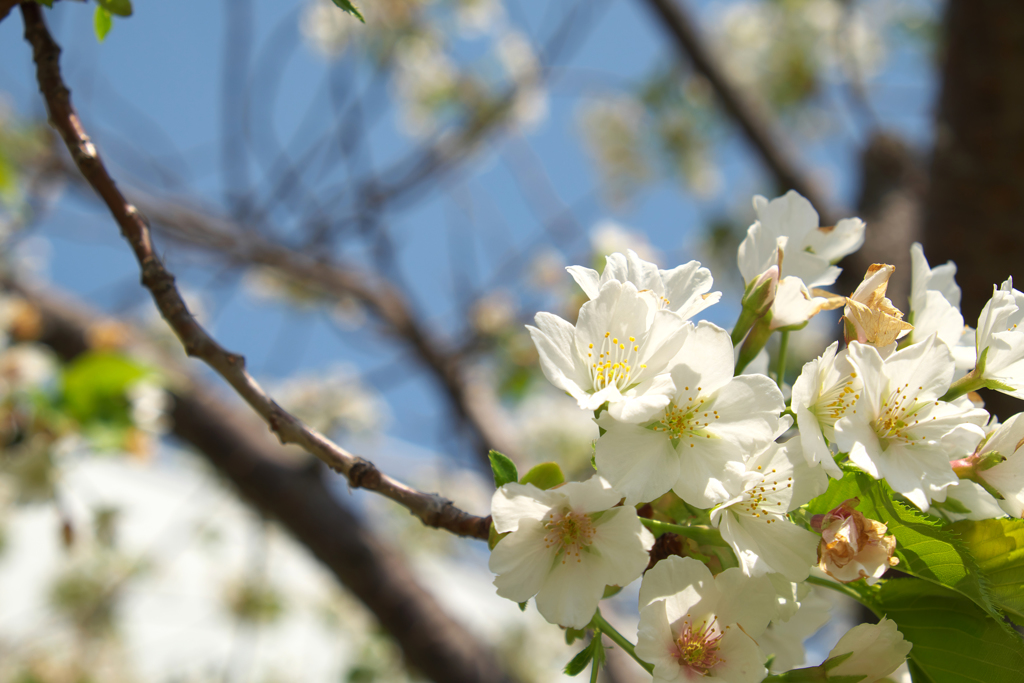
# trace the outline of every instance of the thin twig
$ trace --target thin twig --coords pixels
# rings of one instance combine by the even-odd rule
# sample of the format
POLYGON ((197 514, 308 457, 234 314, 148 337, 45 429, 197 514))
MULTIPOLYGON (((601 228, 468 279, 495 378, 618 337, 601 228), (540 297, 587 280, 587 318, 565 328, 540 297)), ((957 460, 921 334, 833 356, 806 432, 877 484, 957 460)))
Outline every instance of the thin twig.
POLYGON ((711 85, 725 110, 733 119, 757 151, 765 164, 783 187, 794 189, 808 199, 818 210, 824 225, 833 225, 837 215, 791 154, 783 136, 757 108, 752 106, 719 66, 699 32, 678 0, 644 0, 658 17, 669 34, 681 56, 690 60, 695 68, 711 85))
POLYGON ((182 343, 188 355, 202 360, 223 377, 268 425, 282 443, 292 443, 300 446, 346 477, 353 488, 368 488, 403 505, 427 525, 444 529, 459 535, 487 539, 490 520, 465 513, 443 497, 418 491, 383 474, 371 463, 351 453, 304 424, 277 404, 246 371, 244 358, 221 347, 192 316, 168 271, 154 252, 147 220, 123 196, 105 168, 71 104, 70 92, 64 83, 59 68, 60 49, 48 31, 38 4, 24 3, 21 8, 25 23, 25 38, 32 45, 40 90, 46 102, 51 124, 60 134, 80 172, 104 201, 131 247, 140 266, 143 285, 149 290, 160 313, 182 343))

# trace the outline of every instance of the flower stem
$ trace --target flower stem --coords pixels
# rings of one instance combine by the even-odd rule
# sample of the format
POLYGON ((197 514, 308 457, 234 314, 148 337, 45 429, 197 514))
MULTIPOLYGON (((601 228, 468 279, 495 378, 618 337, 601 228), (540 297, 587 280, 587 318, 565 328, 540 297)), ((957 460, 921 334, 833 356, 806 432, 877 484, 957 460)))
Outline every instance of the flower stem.
POLYGON ((635 652, 635 646, 606 621, 598 609, 593 618, 591 624, 599 629, 602 634, 606 635, 616 644, 620 647, 628 654, 649 673, 653 674, 654 666, 646 662, 638 657, 635 652))
POLYGON ((673 533, 693 539, 699 543, 713 545, 723 545, 720 531, 713 528, 701 526, 683 526, 641 517, 640 521, 651 530, 657 532, 673 533))
POLYGON ((776 375, 776 382, 780 389, 782 389, 785 375, 788 349, 789 331, 782 331, 780 334, 780 342, 778 352, 776 375))

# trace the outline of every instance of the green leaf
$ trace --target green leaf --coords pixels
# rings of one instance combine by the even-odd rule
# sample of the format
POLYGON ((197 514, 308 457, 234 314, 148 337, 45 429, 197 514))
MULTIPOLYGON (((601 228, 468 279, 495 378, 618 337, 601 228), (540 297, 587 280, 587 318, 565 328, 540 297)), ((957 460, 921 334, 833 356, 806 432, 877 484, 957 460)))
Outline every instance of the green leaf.
POLYGON ((127 391, 130 386, 141 379, 152 375, 151 371, 121 355, 109 352, 90 352, 80 356, 64 368, 62 380, 62 401, 64 410, 73 418, 83 425, 98 422, 131 425, 130 406, 127 391))
POLYGON ((112 28, 112 20, 111 13, 101 5, 97 5, 94 15, 94 26, 96 37, 99 42, 103 42, 106 36, 112 28))
POLYGON ((949 529, 959 534, 961 540, 976 560, 986 580, 989 592, 994 602, 1018 625, 1024 625, 1024 519, 992 519, 979 521, 961 521, 950 525, 949 529))
POLYGON ((513 483, 518 481, 518 472, 514 463, 506 456, 495 450, 489 450, 489 456, 496 488, 499 488, 508 483, 513 483))
POLYGON ((576 676, 584 670, 593 658, 592 642, 581 651, 568 663, 564 669, 564 673, 570 676, 576 676))
POLYGON ((53 4, 53 0, 36 0, 37 3, 45 6, 49 8, 52 8, 53 4))
POLYGON ((133 11, 131 0, 97 0, 97 4, 105 9, 111 14, 123 17, 128 17, 132 15, 133 11))
POLYGON ((900 631, 913 645, 910 655, 912 667, 928 678, 914 677, 915 683, 926 681, 933 683, 1013 683, 1019 680, 1024 667, 1024 644, 1019 635, 1006 629, 965 596, 939 585, 918 579, 896 579, 885 582, 877 595, 877 611, 896 622, 900 631))
POLYGON ((985 581, 974 558, 958 537, 942 527, 938 521, 895 499, 886 482, 873 480, 869 475, 862 473, 847 473, 842 479, 831 482, 826 493, 811 501, 807 510, 816 514, 827 512, 850 498, 856 497, 861 500, 856 509, 867 517, 886 524, 888 533, 894 535, 897 541, 895 555, 900 561, 896 568, 907 574, 949 587, 971 599, 999 623, 1003 623, 1000 615, 989 594, 985 581))
POLYGON ((365 19, 356 6, 349 0, 333 0, 335 5, 344 11, 356 17, 361 22, 365 24, 365 19))
POLYGON ((553 462, 549 462, 540 464, 530 469, 518 482, 522 484, 532 484, 542 490, 550 489, 564 482, 565 480, 564 475, 559 465, 553 462))

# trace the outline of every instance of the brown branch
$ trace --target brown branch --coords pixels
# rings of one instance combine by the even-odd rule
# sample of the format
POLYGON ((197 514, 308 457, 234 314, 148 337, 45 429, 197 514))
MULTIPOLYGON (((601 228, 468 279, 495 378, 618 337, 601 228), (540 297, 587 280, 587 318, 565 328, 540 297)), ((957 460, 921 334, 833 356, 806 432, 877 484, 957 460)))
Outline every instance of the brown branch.
MULTIPOLYGON (((414 315, 403 293, 386 279, 360 267, 311 255, 274 241, 227 218, 215 215, 182 199, 160 198, 130 186, 126 192, 143 215, 154 224, 154 230, 190 247, 218 252, 236 263, 269 267, 305 289, 332 301, 348 295, 358 301, 383 325, 384 331, 412 347, 417 359, 436 377, 459 417, 470 428, 476 454, 486 464, 487 450, 495 449, 517 460, 518 448, 516 441, 503 426, 506 421, 494 409, 494 397, 482 396, 482 388, 465 376, 463 355, 460 351, 447 349, 428 333, 414 315)), ((90 184, 71 164, 57 161, 47 169, 77 183, 90 184)))
POLYGON ((26 2, 21 8, 25 23, 25 37, 33 48, 40 90, 46 102, 51 124, 60 134, 81 173, 106 204, 134 252, 142 274, 142 283, 150 292, 162 316, 182 343, 188 355, 202 360, 224 378, 267 424, 283 444, 296 444, 320 459, 333 469, 347 477, 351 486, 373 490, 403 505, 427 525, 445 529, 459 535, 484 539, 488 537, 489 519, 465 513, 440 496, 420 492, 379 472, 374 465, 352 454, 304 424, 277 404, 246 371, 244 358, 221 347, 192 316, 175 285, 173 276, 154 253, 148 225, 141 213, 125 199, 106 170, 71 104, 69 91, 63 82, 59 68, 60 49, 48 32, 38 5, 26 2))
POLYGON ((791 153, 783 135, 759 109, 751 105, 718 65, 699 32, 683 8, 680 0, 644 0, 669 34, 680 57, 689 60, 693 66, 711 85, 725 110, 740 128, 781 186, 794 189, 805 197, 817 208, 824 225, 835 223, 837 215, 791 153))
MULTIPOLYGON (((215 391, 196 382, 174 361, 162 358, 161 367, 173 377, 173 434, 193 447, 230 481, 250 504, 279 521, 334 574, 338 581, 363 602, 401 646, 408 664, 440 683, 508 683, 509 679, 500 669, 492 652, 446 614, 433 597, 420 586, 415 576, 394 549, 376 539, 362 521, 332 495, 323 479, 310 470, 284 465, 280 447, 253 426, 253 416, 230 408, 214 398, 215 391)), ((90 330, 107 323, 89 312, 25 285, 0 278, 4 286, 26 299, 40 317, 38 341, 54 349, 66 361, 90 349, 90 330)), ((120 322, 133 349, 140 336, 120 322)))
POLYGON ((22 1, 20 0, 0 0, 0 21, 6 18, 10 11, 22 1))

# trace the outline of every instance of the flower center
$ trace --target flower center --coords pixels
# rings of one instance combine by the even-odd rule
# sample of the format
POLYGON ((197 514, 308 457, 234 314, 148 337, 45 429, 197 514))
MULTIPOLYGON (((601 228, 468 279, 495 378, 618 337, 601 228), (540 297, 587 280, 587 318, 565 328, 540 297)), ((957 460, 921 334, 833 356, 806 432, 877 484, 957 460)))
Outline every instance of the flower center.
POLYGON ((695 673, 702 676, 707 676, 712 668, 724 661, 719 655, 720 641, 724 634, 717 625, 716 619, 712 618, 711 622, 702 622, 700 626, 695 629, 692 624, 687 624, 675 642, 678 651, 677 658, 680 665, 688 668, 695 673))
MULTIPOLYGON (((649 428, 657 432, 664 432, 669 434, 675 446, 685 437, 701 437, 712 438, 712 434, 706 429, 714 420, 720 419, 718 411, 705 404, 708 400, 700 395, 701 387, 696 387, 696 393, 689 395, 690 387, 685 387, 678 403, 674 401, 669 403, 661 420, 652 424, 649 428), (684 395, 686 399, 685 404, 681 401, 684 395)), ((694 448, 694 444, 691 438, 689 445, 694 448)))
POLYGON ((588 515, 569 510, 549 512, 544 521, 544 526, 548 531, 544 538, 546 548, 556 547, 558 556, 562 557, 562 564, 566 563, 567 559, 575 558, 577 562, 581 561, 581 553, 592 544, 595 533, 595 528, 592 521, 588 515))
POLYGON ((755 518, 765 517, 765 523, 770 524, 774 521, 778 521, 778 516, 786 513, 781 500, 776 500, 778 494, 787 489, 792 488, 792 476, 783 480, 778 474, 777 469, 773 468, 769 471, 762 473, 760 480, 744 492, 744 499, 736 505, 738 511, 743 512, 755 518))
POLYGON ((593 343, 589 344, 588 359, 591 363, 591 374, 594 388, 598 391, 609 386, 614 386, 621 391, 633 384, 632 373, 635 368, 643 369, 648 367, 644 364, 636 365, 640 355, 639 346, 634 336, 629 336, 627 340, 612 336, 610 332, 606 332, 594 357, 595 348, 593 343))
POLYGON ((855 403, 859 396, 852 387, 857 376, 855 372, 844 382, 839 383, 827 391, 821 393, 818 401, 814 406, 813 410, 819 422, 833 426, 845 413, 848 408, 855 403))
POLYGON ((909 391, 909 384, 899 387, 883 402, 881 414, 871 424, 879 438, 884 451, 892 441, 901 440, 906 443, 911 443, 914 437, 907 434, 907 430, 917 425, 919 420, 914 419, 915 414, 926 404, 916 396, 912 396, 913 392, 909 391))

